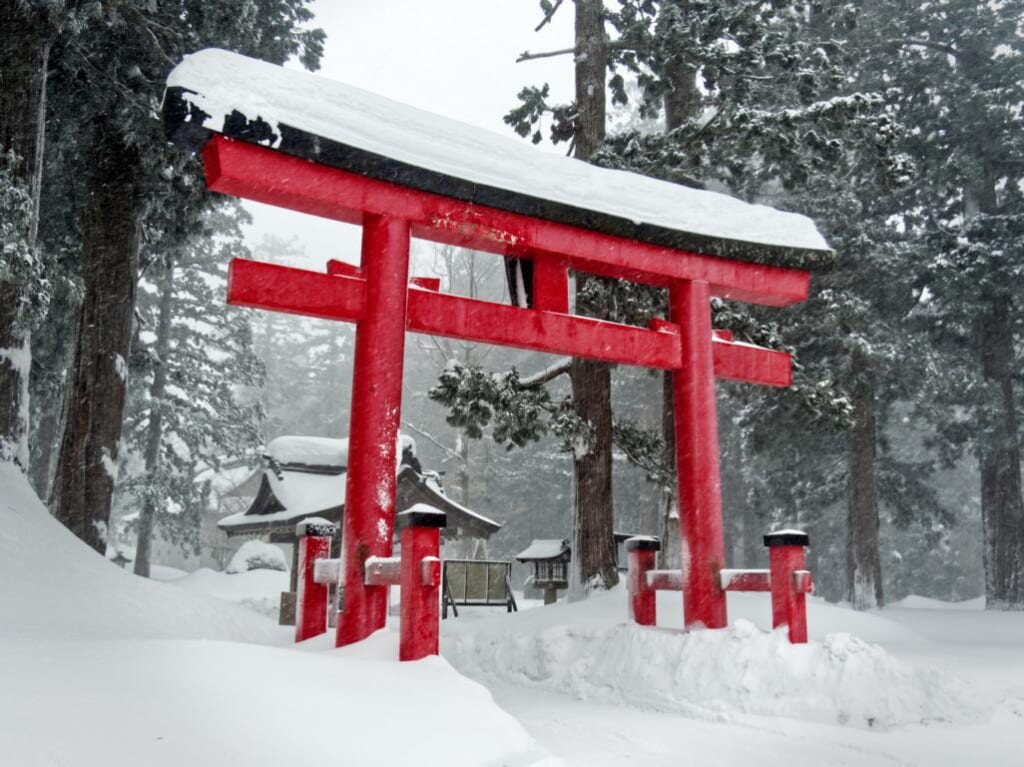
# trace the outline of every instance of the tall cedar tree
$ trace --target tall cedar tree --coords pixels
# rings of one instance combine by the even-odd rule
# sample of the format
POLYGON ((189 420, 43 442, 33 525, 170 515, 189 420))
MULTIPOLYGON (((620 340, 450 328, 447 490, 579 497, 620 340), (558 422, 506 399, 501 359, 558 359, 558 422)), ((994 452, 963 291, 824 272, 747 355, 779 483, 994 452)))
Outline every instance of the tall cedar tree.
POLYGON ((81 269, 83 293, 65 395, 64 424, 52 495, 52 512, 79 537, 101 552, 105 545, 127 387, 127 362, 132 335, 139 253, 143 239, 184 239, 197 229, 208 201, 197 161, 167 145, 158 116, 164 81, 171 68, 188 52, 211 46, 230 48, 280 64, 295 54, 307 67, 316 67, 322 50, 323 32, 301 29, 311 17, 306 0, 229 0, 219 3, 130 0, 119 4, 93 5, 82 34, 58 41, 61 90, 54 92, 55 118, 77 135, 80 168, 87 174, 87 190, 81 212, 81 269))
POLYGON ((1 0, 0 5, 0 29, 5 30, 0 46, 0 218, 3 248, 0 264, 0 461, 13 461, 26 472, 28 468, 29 407, 28 394, 31 328, 46 310, 38 311, 40 300, 48 296, 43 265, 36 249, 43 161, 47 77, 51 47, 63 24, 68 21, 77 3, 52 0, 1 0))
POLYGON ((941 4, 879 3, 880 12, 888 16, 884 36, 877 37, 872 52, 889 76, 905 120, 916 128, 908 138, 909 150, 921 165, 914 215, 907 218, 912 231, 918 234, 927 260, 919 278, 920 314, 934 341, 953 361, 936 383, 929 412, 946 444, 972 443, 979 463, 987 606, 997 608, 1024 609, 1024 503, 1022 499, 1018 399, 1019 361, 1017 351, 1021 339, 1024 250, 1024 133, 1020 105, 1024 100, 1024 48, 1020 27, 1024 4, 1018 0, 998 3, 980 3, 952 0, 941 4))

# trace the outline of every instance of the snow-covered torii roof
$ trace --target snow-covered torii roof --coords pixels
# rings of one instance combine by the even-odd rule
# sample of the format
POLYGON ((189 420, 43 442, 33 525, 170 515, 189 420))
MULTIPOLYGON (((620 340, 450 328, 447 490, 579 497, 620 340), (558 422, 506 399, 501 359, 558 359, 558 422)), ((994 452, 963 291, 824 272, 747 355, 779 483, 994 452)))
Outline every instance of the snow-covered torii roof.
POLYGON ((212 132, 258 144, 329 166, 451 198, 662 246, 751 261, 803 268, 829 262, 832 255, 826 242, 808 217, 744 202, 724 194, 690 188, 628 172, 601 168, 529 146, 525 142, 427 112, 327 78, 215 49, 209 49, 187 56, 169 75, 164 111, 170 134, 176 139, 201 147, 212 132))

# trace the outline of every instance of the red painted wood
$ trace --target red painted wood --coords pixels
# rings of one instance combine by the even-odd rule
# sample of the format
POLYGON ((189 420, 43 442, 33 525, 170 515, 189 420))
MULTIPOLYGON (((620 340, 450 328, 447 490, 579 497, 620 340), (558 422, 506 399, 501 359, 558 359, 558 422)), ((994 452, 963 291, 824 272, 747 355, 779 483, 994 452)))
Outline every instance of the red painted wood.
POLYGON ((729 592, 767 592, 771 591, 771 577, 768 572, 760 571, 739 572, 734 572, 729 575, 728 583, 723 584, 723 590, 729 592))
POLYGON ((745 344, 715 339, 712 346, 715 376, 719 378, 776 387, 789 387, 792 381, 791 358, 789 354, 781 351, 766 349, 745 344))
POLYGON ((335 259, 332 259, 327 261, 326 272, 330 275, 358 278, 362 278, 362 272, 359 266, 335 259))
MULTIPOLYGON (((407 329, 417 332, 619 363, 673 370, 681 365, 678 326, 658 319, 652 330, 568 315, 529 310, 430 291, 409 290, 407 329)), ((229 275, 228 304, 358 323, 366 310, 365 282, 361 277, 329 276, 305 270, 237 259, 233 260, 229 275)), ((791 379, 789 354, 746 345, 715 341, 712 348, 716 377, 763 385, 787 386, 791 379)))
POLYGON ((789 641, 794 644, 807 643, 806 591, 797 588, 799 580, 809 588, 809 578, 797 577, 795 573, 804 571, 804 550, 801 545, 769 547, 769 559, 772 586, 771 592, 773 628, 788 626, 789 641))
POLYGON ((681 570, 652 570, 647 573, 647 581, 648 585, 652 590, 659 591, 683 591, 684 587, 684 576, 681 570))
POLYGON ((365 280, 359 278, 343 277, 243 259, 232 259, 229 266, 227 304, 333 320, 355 322, 362 318, 366 310, 365 280))
POLYGON ((680 329, 681 352, 680 371, 673 374, 677 472, 681 538, 684 565, 683 580, 684 623, 687 627, 701 625, 707 628, 722 628, 727 625, 726 596, 718 587, 717 571, 724 566, 724 540, 721 509, 721 489, 713 353, 709 285, 703 282, 687 282, 672 288, 670 292, 670 318, 680 329))
POLYGON ((331 536, 302 535, 298 539, 298 590, 296 606, 295 641, 300 642, 326 632, 328 624, 329 586, 316 582, 314 575, 315 563, 317 559, 330 557, 331 536))
POLYGON ((405 526, 400 530, 400 540, 402 553, 399 654, 400 661, 416 660, 439 652, 439 641, 440 527, 405 526), (424 575, 433 575, 436 568, 437 578, 424 579, 424 575))
POLYGON ((414 277, 410 280, 410 284, 422 289, 436 292, 440 291, 441 283, 440 278, 432 277, 414 277))
MULTIPOLYGON (((365 279, 365 307, 356 329, 348 463, 342 543, 345 563, 344 608, 338 619, 336 641, 338 647, 361 640, 386 624, 388 587, 364 585, 363 564, 368 556, 391 556, 393 532, 398 430, 401 405, 409 251, 410 240, 408 222, 400 219, 374 216, 364 221, 361 266, 365 279)), ((326 275, 329 284, 336 284, 349 278, 326 275)))
POLYGON ((657 552, 653 550, 637 550, 628 551, 628 562, 627 585, 629 597, 629 617, 639 625, 656 626, 656 590, 648 584, 647 573, 655 569, 657 552))
POLYGON ((388 558, 372 557, 366 560, 364 564, 364 584, 372 586, 383 586, 398 585, 400 581, 401 565, 399 558, 393 557, 388 558))
POLYGON ((568 314, 570 305, 568 272, 566 266, 561 260, 542 258, 534 260, 533 267, 533 307, 537 310, 568 314))
POLYGON ((566 265, 579 271, 664 286, 683 280, 707 281, 713 295, 759 304, 782 306, 807 299, 809 276, 806 271, 761 265, 655 246, 429 194, 306 161, 259 146, 214 135, 203 150, 207 184, 212 190, 358 225, 368 214, 393 216, 409 220, 414 236, 500 254, 544 259, 563 259, 566 265))

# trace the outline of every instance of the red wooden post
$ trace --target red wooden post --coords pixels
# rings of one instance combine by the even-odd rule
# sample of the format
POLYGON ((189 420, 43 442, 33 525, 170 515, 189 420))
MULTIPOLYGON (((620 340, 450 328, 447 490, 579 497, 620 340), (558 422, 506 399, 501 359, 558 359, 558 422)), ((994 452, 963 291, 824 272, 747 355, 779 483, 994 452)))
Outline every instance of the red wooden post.
POLYGON ((368 556, 390 556, 392 548, 397 457, 396 450, 401 403, 410 234, 407 220, 367 214, 363 223, 361 270, 365 278, 365 314, 356 327, 353 386, 345 508, 343 520, 344 605, 337 624, 336 645, 341 646, 361 640, 386 624, 388 586, 366 586, 362 567, 368 556))
POLYGON ((627 580, 629 596, 629 606, 630 618, 640 625, 651 626, 656 625, 656 591, 648 582, 647 573, 656 568, 656 552, 660 550, 660 542, 656 537, 636 536, 626 540, 624 546, 628 556, 628 573, 627 580))
POLYGON ((295 629, 295 641, 300 642, 326 632, 328 623, 329 585, 315 582, 315 564, 316 560, 330 557, 331 540, 337 528, 331 523, 318 519, 306 519, 296 526, 296 534, 298 550, 297 565, 298 569, 297 578, 298 588, 295 629))
POLYGON ((809 544, 809 536, 801 531, 785 530, 764 535, 764 543, 769 549, 771 581, 772 619, 774 629, 787 624, 790 643, 807 643, 806 594, 810 587, 809 583, 798 582, 798 573, 804 573, 804 547, 809 544))
POLYGON ((719 454, 709 285, 702 281, 688 281, 672 286, 670 293, 670 320, 679 327, 681 346, 681 367, 673 375, 677 473, 683 569, 684 624, 688 627, 702 625, 707 628, 721 628, 727 625, 726 595, 719 587, 718 572, 724 565, 724 540, 721 510, 719 454))
POLYGON ((533 305, 536 310, 556 312, 565 314, 569 313, 569 283, 566 265, 559 260, 544 258, 534 260, 533 269, 533 305))
POLYGON ((440 529, 446 525, 446 513, 423 504, 418 505, 398 515, 401 549, 401 567, 400 640, 399 657, 401 661, 414 660, 439 653, 439 591, 441 578, 439 553, 440 547, 440 529))

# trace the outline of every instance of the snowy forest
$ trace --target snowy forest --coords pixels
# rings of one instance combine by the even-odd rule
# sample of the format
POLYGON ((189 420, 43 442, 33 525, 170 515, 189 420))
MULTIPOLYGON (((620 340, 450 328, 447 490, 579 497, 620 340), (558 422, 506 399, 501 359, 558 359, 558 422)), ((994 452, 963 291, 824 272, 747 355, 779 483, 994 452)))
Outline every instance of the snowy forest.
MULTIPOLYGON (((581 159, 811 215, 834 249, 834 262, 815 265, 810 302, 777 313, 715 303, 715 327, 794 353, 797 381, 785 392, 722 384, 718 386, 728 550, 749 566, 763 556, 759 536, 777 522, 808 530, 819 595, 868 608, 913 593, 958 600, 984 594, 992 607, 1024 606, 1024 506, 1020 475, 1020 263, 1018 222, 1024 214, 1019 137, 1021 10, 1018 4, 651 2, 577 3, 575 48, 522 53, 524 88, 508 97, 507 125, 527 142, 549 142, 581 159), (545 84, 530 82, 529 59, 576 54, 577 99, 555 104, 545 84)), ((0 455, 26 472, 51 513, 99 552, 116 545, 132 552, 137 572, 146 573, 153 539, 175 563, 219 556, 201 521, 217 509, 209 479, 226 466, 256 466, 263 445, 281 434, 346 435, 353 328, 234 310, 222 302, 227 259, 238 254, 295 264, 308 254, 284 237, 246 241, 247 208, 204 189, 197 159, 166 141, 158 115, 166 74, 185 53, 213 45, 316 71, 326 38, 304 1, 147 2, 5 2, 1 97, 3 257, 0 267, 0 455)), ((403 425, 416 438, 424 463, 443 471, 453 497, 506 523, 491 552, 508 557, 535 537, 574 538, 587 577, 614 581, 614 555, 597 528, 677 537, 668 390, 661 374, 411 336, 408 347, 403 425)), ((419 242, 414 253, 418 267, 460 293, 509 300, 505 273, 496 257, 419 242)), ((577 282, 577 312, 637 324, 665 314, 664 294, 583 276, 577 282)), ((575 9, 543 1, 537 23, 575 9)))

